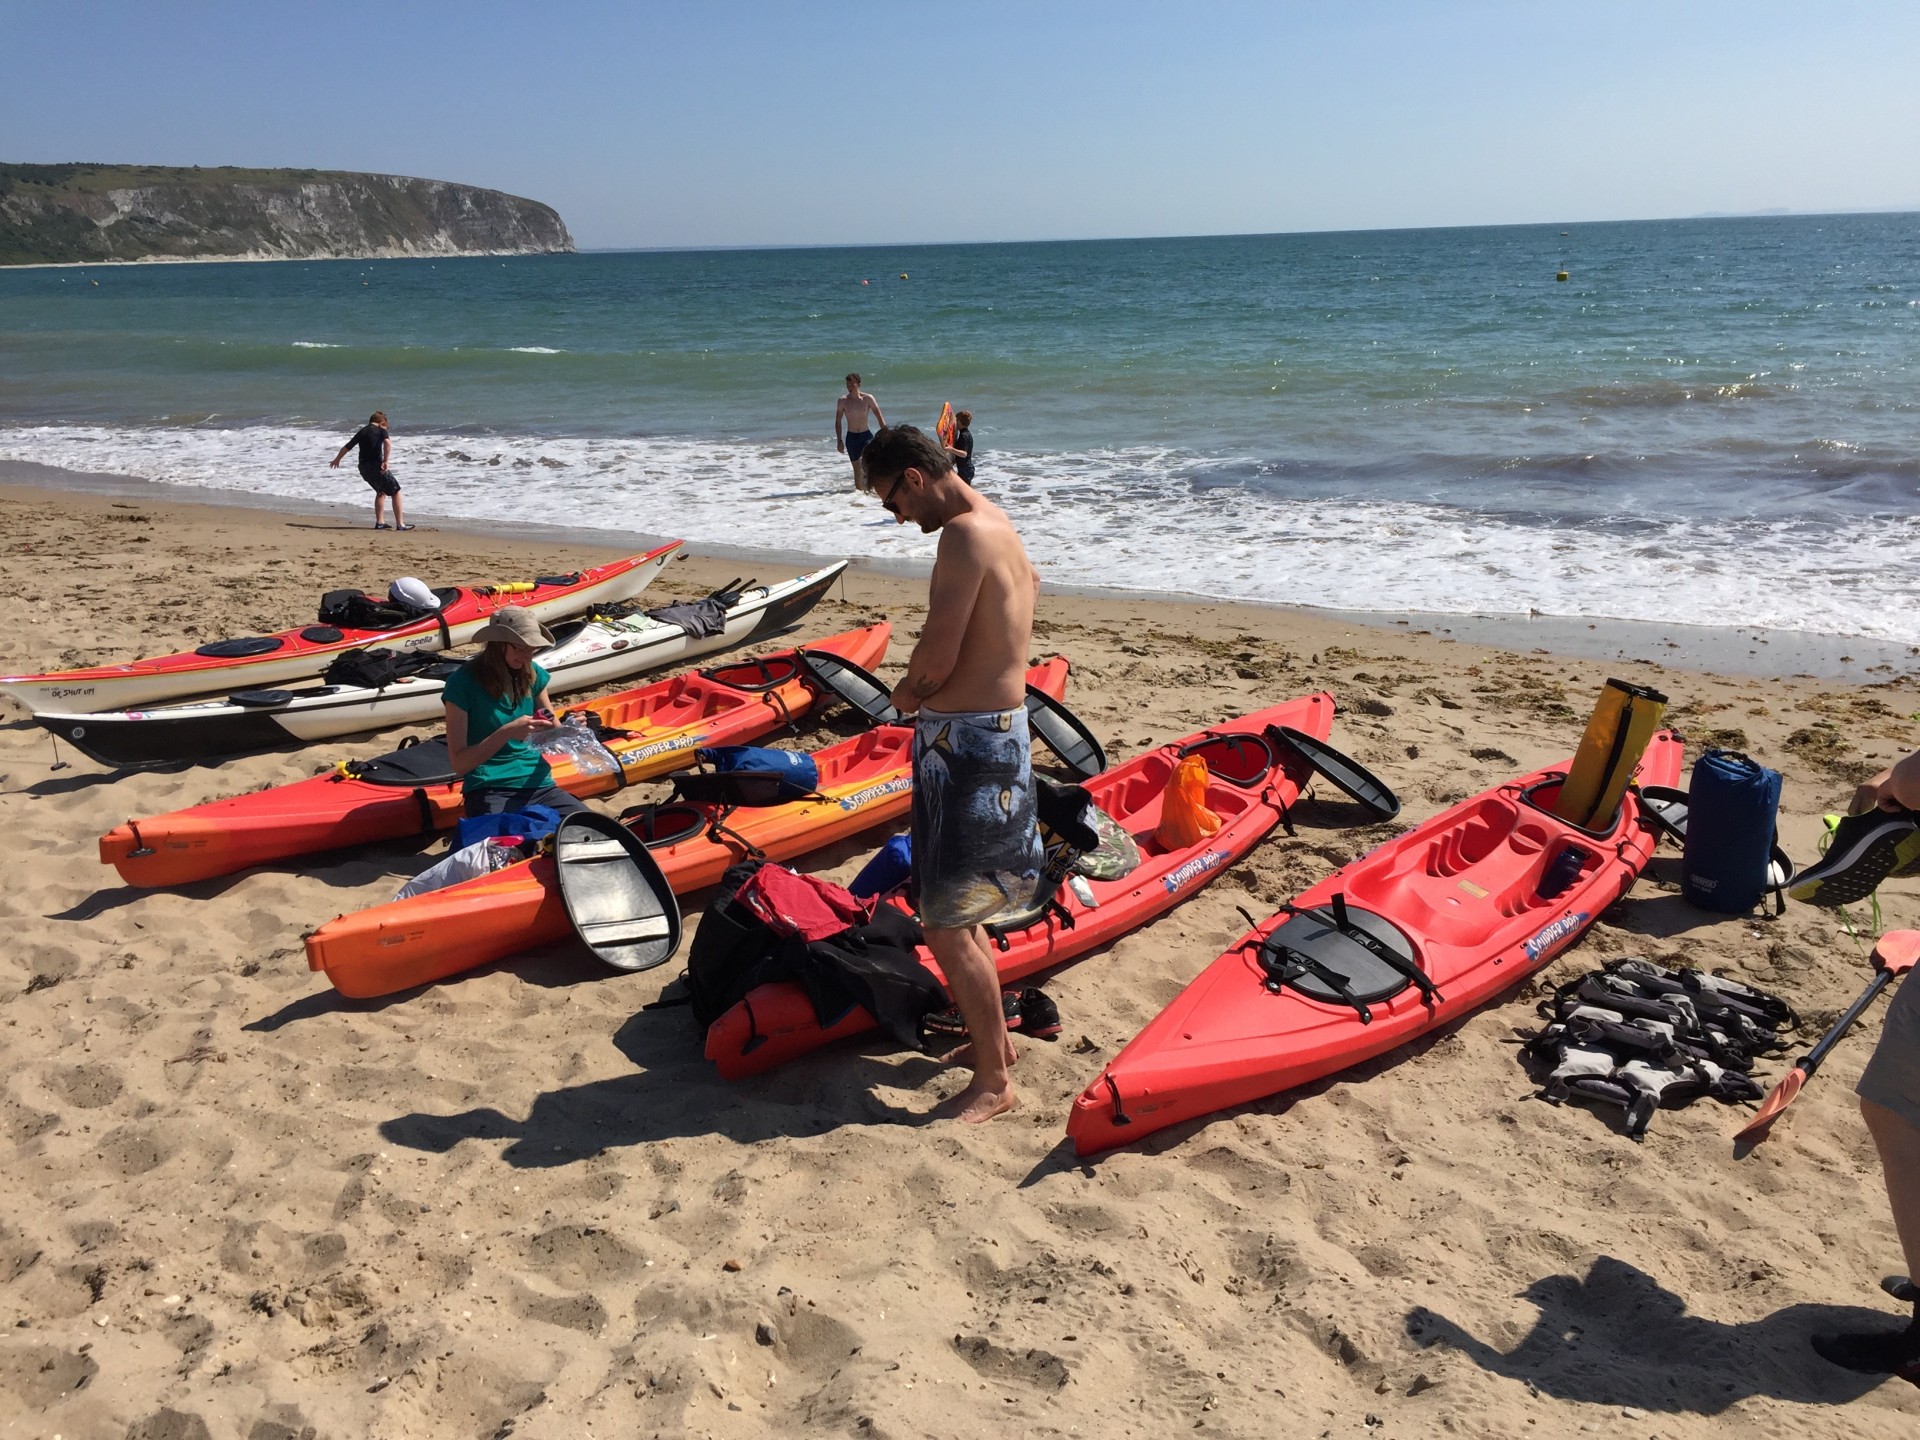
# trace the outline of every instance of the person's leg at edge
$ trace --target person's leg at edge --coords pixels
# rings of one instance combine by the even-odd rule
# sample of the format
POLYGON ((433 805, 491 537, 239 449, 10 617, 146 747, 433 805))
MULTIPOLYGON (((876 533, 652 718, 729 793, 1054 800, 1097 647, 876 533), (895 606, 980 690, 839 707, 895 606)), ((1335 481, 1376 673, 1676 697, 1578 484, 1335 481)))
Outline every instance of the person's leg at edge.
POLYGON ((402 508, 401 490, 397 486, 393 491, 391 496, 394 515, 394 524, 396 531, 404 527, 405 523, 402 508))
POLYGON ((384 521, 384 512, 386 496, 382 491, 376 489, 374 495, 374 523, 377 529, 384 521))
POLYGON ((972 1044, 970 1062, 974 1076, 965 1089, 942 1107, 942 1112, 970 1123, 982 1123, 1014 1108, 1015 1098, 1010 1072, 1014 1049, 1006 1031, 998 975, 980 927, 927 930, 926 939, 965 1022, 972 1044))
POLYGON ((1890 1206, 1910 1276, 1920 1277, 1920 1129, 1890 1108, 1864 1098, 1860 1101, 1862 1114, 1879 1153, 1890 1206))

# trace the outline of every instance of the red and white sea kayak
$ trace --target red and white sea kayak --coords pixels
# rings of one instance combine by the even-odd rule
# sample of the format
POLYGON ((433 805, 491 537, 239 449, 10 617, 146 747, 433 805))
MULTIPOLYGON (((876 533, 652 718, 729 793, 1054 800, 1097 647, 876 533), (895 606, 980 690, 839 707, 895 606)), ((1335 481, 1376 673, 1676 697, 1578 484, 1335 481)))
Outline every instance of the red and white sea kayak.
MULTIPOLYGON (((1630 789, 1609 826, 1598 833, 1571 826, 1550 811, 1568 767, 1562 766, 1521 777, 1454 806, 1334 873, 1236 942, 1115 1057, 1074 1102, 1067 1131, 1082 1156, 1127 1144, 1167 1126, 1288 1090, 1398 1047, 1508 991, 1577 941, 1607 907, 1627 892, 1653 853, 1658 837, 1630 789)), ((1642 785, 1675 785, 1681 772, 1682 742, 1666 730, 1654 735, 1636 774, 1642 785)))
POLYGON ((368 630, 313 624, 270 635, 211 642, 193 650, 115 665, 0 677, 0 689, 35 713, 115 711, 231 690, 256 688, 321 675, 335 657, 350 649, 377 646, 413 651, 438 651, 467 643, 497 609, 514 606, 530 609, 544 621, 631 599, 644 590, 685 542, 675 539, 651 551, 568 574, 521 581, 466 585, 434 590, 442 603, 438 611, 389 629, 368 630))
MULTIPOLYGON (((1086 879, 1092 906, 1067 886, 1056 896, 1066 918, 1050 907, 1028 925, 1000 931, 993 956, 1003 984, 1081 956, 1145 924, 1205 886, 1270 832, 1313 774, 1306 759, 1290 747, 1254 747, 1270 726, 1286 726, 1322 741, 1329 736, 1336 706, 1330 694, 1320 693, 1225 722, 1142 754, 1083 783, 1093 802, 1132 836, 1142 855, 1139 867, 1113 880, 1086 879), (1205 804, 1224 821, 1219 831, 1191 845, 1169 849, 1156 840, 1164 792, 1175 765, 1185 754, 1200 754, 1210 771, 1205 804), (1266 757, 1251 769, 1243 768, 1250 753, 1266 757)), ((727 1079, 756 1075, 827 1044, 874 1029, 874 1019, 857 1007, 831 1027, 822 1028, 804 989, 795 982, 762 985, 709 1026, 704 1053, 727 1079)), ((924 946, 918 957, 937 976, 941 972, 924 946)))

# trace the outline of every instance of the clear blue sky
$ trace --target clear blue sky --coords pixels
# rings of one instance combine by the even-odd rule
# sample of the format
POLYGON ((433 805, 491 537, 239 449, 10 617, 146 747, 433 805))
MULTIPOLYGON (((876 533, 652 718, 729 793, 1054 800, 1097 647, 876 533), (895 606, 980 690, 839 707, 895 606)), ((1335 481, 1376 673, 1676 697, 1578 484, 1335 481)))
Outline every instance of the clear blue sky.
POLYGON ((1724 212, 1920 207, 1920 4, 1835 0, 1588 3, 1206 3, 1062 0, 813 4, 706 0, 317 4, 0 0, 0 160, 314 166, 411 174, 493 186, 554 204, 584 247, 908 242, 1248 232, 1634 218, 1724 212))

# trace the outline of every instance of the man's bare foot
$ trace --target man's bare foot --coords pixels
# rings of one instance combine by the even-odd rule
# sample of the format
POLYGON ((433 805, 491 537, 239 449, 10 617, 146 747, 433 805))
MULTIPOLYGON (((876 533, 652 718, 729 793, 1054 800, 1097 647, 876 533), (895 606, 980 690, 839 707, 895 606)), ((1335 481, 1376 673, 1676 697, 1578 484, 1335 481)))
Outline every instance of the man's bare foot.
POLYGON ((1015 1108, 1016 1094, 1010 1082, 997 1089, 984 1088, 977 1079, 960 1093, 936 1107, 934 1114, 939 1118, 956 1119, 964 1123, 977 1124, 984 1123, 1015 1108))
MULTIPOLYGON (((975 1059, 975 1049, 972 1042, 968 1041, 959 1047, 938 1057, 945 1063, 963 1065, 971 1069, 978 1069, 975 1059)), ((1010 1067, 1017 1062, 1018 1054, 1010 1038, 1006 1039, 1005 1063, 1010 1067)))

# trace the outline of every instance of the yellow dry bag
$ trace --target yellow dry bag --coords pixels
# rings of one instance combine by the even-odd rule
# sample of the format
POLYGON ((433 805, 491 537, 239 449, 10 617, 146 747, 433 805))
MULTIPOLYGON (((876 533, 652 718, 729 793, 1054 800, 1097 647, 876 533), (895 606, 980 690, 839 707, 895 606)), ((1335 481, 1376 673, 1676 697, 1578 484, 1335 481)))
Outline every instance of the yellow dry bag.
POLYGON ((1606 828, 1649 742, 1661 722, 1668 697, 1652 689, 1609 678, 1594 709, 1569 774, 1554 805, 1554 813, 1571 824, 1590 830, 1606 828))

